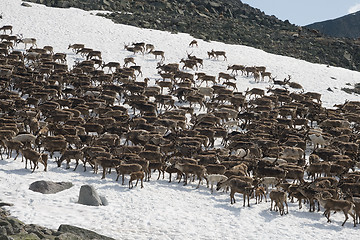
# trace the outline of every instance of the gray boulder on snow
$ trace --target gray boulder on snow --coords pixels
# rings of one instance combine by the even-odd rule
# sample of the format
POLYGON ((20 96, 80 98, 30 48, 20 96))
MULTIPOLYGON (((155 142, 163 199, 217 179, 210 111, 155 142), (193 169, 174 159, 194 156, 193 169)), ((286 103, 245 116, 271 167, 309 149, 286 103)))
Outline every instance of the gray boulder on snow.
POLYGON ((54 194, 67 189, 71 188, 74 185, 70 182, 56 182, 48 181, 40 180, 42 181, 37 181, 32 183, 29 188, 29 189, 33 191, 38 192, 45 194, 54 194))
POLYGON ((85 185, 81 186, 78 202, 79 203, 85 205, 93 206, 108 205, 108 203, 105 197, 100 197, 94 187, 90 185, 85 185))

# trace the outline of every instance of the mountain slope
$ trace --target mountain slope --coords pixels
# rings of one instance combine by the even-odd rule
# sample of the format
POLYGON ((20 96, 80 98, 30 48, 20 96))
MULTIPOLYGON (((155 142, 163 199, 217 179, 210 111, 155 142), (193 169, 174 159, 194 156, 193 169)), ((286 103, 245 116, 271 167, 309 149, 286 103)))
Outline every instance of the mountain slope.
POLYGON ((356 12, 356 13, 351 14, 338 18, 331 20, 324 21, 311 24, 306 26, 307 27, 311 29, 316 29, 320 31, 322 33, 328 36, 337 37, 356 38, 360 38, 360 12, 356 12))
POLYGON ((259 10, 237 0, 198 0, 194 1, 180 0, 141 0, 135 1, 125 0, 121 1, 109 0, 64 0, 60 1, 52 0, 27 0, 55 7, 75 7, 87 10, 107 10, 113 12, 104 15, 115 22, 144 28, 148 28, 174 32, 181 32, 188 33, 197 38, 233 44, 242 44, 264 50, 268 52, 297 58, 316 63, 326 64, 360 71, 360 45, 351 40, 344 41, 323 36, 316 32, 292 24, 287 21, 282 21, 273 16, 268 16, 259 10))

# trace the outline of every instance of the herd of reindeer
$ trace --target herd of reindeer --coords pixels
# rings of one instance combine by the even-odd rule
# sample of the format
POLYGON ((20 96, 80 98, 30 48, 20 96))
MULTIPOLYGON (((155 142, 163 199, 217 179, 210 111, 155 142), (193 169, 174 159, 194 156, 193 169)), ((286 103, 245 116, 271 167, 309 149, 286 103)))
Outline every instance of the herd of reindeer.
MULTIPOLYGON (((64 163, 69 170, 71 161, 75 163, 74 172, 80 162, 86 172, 86 164, 90 165, 95 174, 101 167, 103 179, 114 169, 117 175, 116 182, 121 175, 123 185, 125 176, 129 174, 129 188, 133 187, 133 182, 151 181, 151 173, 158 171, 157 180, 167 172, 170 182, 174 179, 187 185, 198 179, 197 189, 204 179, 213 193, 213 184, 217 190, 230 191, 231 204, 235 203, 234 193, 243 193, 243 205, 249 205, 249 198, 255 198, 256 204, 270 197, 272 210, 279 211, 281 215, 288 213, 288 201, 297 201, 301 210, 303 204, 309 205, 309 211, 320 211, 320 205, 325 209, 324 214, 329 223, 331 211, 342 211, 345 216, 344 226, 350 214, 356 226, 360 218, 360 172, 355 170, 359 165, 360 102, 348 101, 328 109, 322 106, 321 94, 314 92, 305 92, 301 85, 291 81, 291 76, 283 80, 276 80, 264 66, 254 66, 232 65, 216 76, 199 71, 207 61, 227 61, 225 51, 209 51, 207 60, 189 54, 177 63, 165 63, 165 53, 155 49, 154 45, 141 42, 125 45, 123 52, 130 54, 122 62, 104 62, 100 52, 80 44, 69 45, 69 50, 81 60, 68 67, 66 53, 54 53, 52 46, 38 47, 35 39, 12 34, 12 26, 7 25, 0 28, 0 115, 0 150, 2 159, 12 157, 13 152, 25 159, 25 169, 29 160, 32 173, 43 163, 46 172, 49 159, 56 162, 60 168, 64 163), (143 76, 141 68, 135 61, 146 54, 158 59, 156 80, 143 76), (241 74, 243 78, 254 78, 255 82, 269 80, 272 86, 265 89, 253 88, 239 93, 236 78, 241 74)), ((198 44, 195 39, 186 48, 195 48, 198 44)))

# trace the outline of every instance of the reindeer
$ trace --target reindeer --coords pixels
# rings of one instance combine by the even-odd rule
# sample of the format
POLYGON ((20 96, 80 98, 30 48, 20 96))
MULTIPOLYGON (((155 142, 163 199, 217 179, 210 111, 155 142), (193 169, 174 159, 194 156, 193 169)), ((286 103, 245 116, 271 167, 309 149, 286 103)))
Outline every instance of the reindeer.
POLYGON ((190 59, 182 59, 181 58, 180 63, 184 63, 184 67, 183 65, 182 69, 189 68, 193 70, 194 70, 194 66, 196 69, 197 70, 198 69, 197 62, 196 60, 190 59))
POLYGON ((189 47, 193 47, 195 45, 197 48, 198 46, 198 44, 196 40, 195 39, 191 41, 189 45, 189 47))
POLYGON ((342 224, 343 227, 348 218, 348 213, 353 218, 354 222, 354 227, 356 227, 356 220, 355 216, 353 212, 354 204, 351 202, 347 200, 340 200, 329 198, 325 198, 323 197, 323 193, 317 193, 316 192, 315 197, 325 209, 324 214, 328 221, 329 222, 331 222, 330 217, 331 210, 336 211, 343 211, 345 218, 344 222, 342 224))
POLYGON ((262 80, 263 82, 265 79, 265 77, 268 77, 269 81, 272 79, 271 76, 271 72, 260 72, 262 80))
POLYGON ((1 29, 4 33, 5 35, 6 33, 6 31, 9 30, 11 35, 12 33, 12 28, 14 28, 10 25, 5 25, 1 27, 0 30, 1 32, 1 29))
MULTIPOLYGON (((199 180, 199 182, 196 188, 199 188, 202 178, 206 177, 205 176, 204 173, 205 175, 206 170, 204 166, 188 163, 183 164, 176 162, 175 164, 175 168, 185 174, 184 183, 184 185, 187 185, 187 181, 189 173, 190 174, 196 174, 199 180)), ((179 182, 180 184, 181 178, 181 177, 180 177, 179 182)))
POLYGON ((243 205, 245 208, 246 197, 248 202, 248 207, 250 207, 249 201, 250 195, 252 195, 254 189, 250 183, 239 178, 233 177, 231 177, 227 179, 228 180, 218 182, 216 190, 218 191, 222 188, 225 189, 230 186, 231 193, 230 191, 230 196, 231 204, 235 203, 235 193, 242 193, 243 195, 243 205))
POLYGON ((237 85, 236 83, 228 81, 224 81, 226 82, 222 82, 224 83, 222 84, 233 88, 233 90, 238 90, 237 85))
POLYGON ((227 69, 228 70, 232 70, 231 75, 232 73, 233 75, 234 71, 237 76, 238 74, 237 70, 238 71, 240 70, 242 72, 242 76, 245 70, 245 66, 243 65, 234 65, 230 66, 230 64, 227 69))
POLYGON ((120 63, 118 62, 109 62, 105 64, 105 61, 102 66, 101 66, 103 70, 106 66, 107 67, 110 69, 108 70, 113 72, 112 68, 115 68, 115 71, 120 68, 120 63))
POLYGON ((193 53, 188 54, 190 53, 187 53, 187 56, 189 60, 195 60, 197 64, 199 64, 198 68, 199 67, 202 67, 203 69, 203 59, 199 58, 195 57, 197 56, 190 55, 193 53))
POLYGON ((142 48, 142 52, 144 52, 145 48, 145 43, 143 42, 140 42, 136 43, 132 43, 133 46, 138 48, 142 48))
POLYGON ((77 52, 85 47, 85 45, 83 44, 69 44, 68 49, 72 49, 73 52, 77 52))
POLYGON ((257 73, 257 71, 256 67, 245 67, 246 76, 249 77, 250 73, 254 74, 256 71, 257 73))
POLYGON ((131 47, 128 45, 124 44, 124 49, 126 49, 126 50, 134 53, 135 54, 139 52, 143 54, 144 54, 144 50, 141 46, 137 46, 131 47))
POLYGON ((210 56, 215 58, 217 59, 220 57, 218 56, 222 56, 224 57, 224 61, 227 60, 226 54, 225 51, 214 51, 212 48, 211 52, 208 52, 209 57, 210 59, 210 56))
POLYGON ((148 54, 149 53, 155 49, 154 45, 152 44, 146 44, 145 46, 145 50, 148 54))
POLYGON ((249 88, 245 91, 245 96, 249 95, 250 96, 254 95, 257 96, 255 95, 262 97, 266 94, 265 93, 263 89, 256 88, 252 88, 250 91, 249 88))
POLYGON ((21 43, 20 42, 24 43, 25 47, 26 50, 28 44, 31 44, 31 47, 37 47, 36 40, 35 38, 23 38, 22 34, 18 36, 19 38, 17 39, 17 43, 21 43))
POLYGON ((99 51, 92 50, 94 51, 91 51, 87 54, 86 59, 86 60, 93 59, 91 58, 96 57, 101 60, 102 59, 101 52, 99 51))
POLYGON ((228 80, 232 79, 236 80, 235 76, 233 76, 229 74, 222 72, 221 71, 218 75, 218 80, 220 80, 222 78, 226 80, 226 81, 230 81, 228 80))
POLYGON ((201 80, 201 84, 200 85, 205 81, 206 82, 206 86, 208 86, 208 82, 212 82, 214 84, 218 83, 216 81, 216 76, 207 75, 205 74, 203 75, 198 73, 197 76, 198 76, 198 80, 201 80))
POLYGON ((135 65, 136 65, 135 61, 133 57, 126 57, 128 58, 124 58, 124 63, 123 67, 127 67, 128 64, 133 63, 135 65))
POLYGON ((155 57, 156 60, 157 58, 157 56, 161 56, 161 61, 164 61, 165 59, 164 52, 159 50, 153 50, 149 51, 149 53, 154 55, 155 57))
POLYGON ((253 75, 255 82, 259 82, 260 80, 260 72, 259 71, 255 71, 253 74, 253 75))

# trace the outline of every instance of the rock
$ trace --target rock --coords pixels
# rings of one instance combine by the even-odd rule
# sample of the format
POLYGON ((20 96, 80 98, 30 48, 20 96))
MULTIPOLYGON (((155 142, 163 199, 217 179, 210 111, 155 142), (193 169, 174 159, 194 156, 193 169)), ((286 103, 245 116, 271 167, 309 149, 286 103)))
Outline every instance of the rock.
POLYGON ((13 204, 9 203, 0 202, 0 207, 7 206, 13 206, 13 204))
POLYGON ((34 224, 30 224, 25 227, 26 232, 35 234, 36 235, 41 239, 47 238, 46 237, 46 235, 51 235, 51 232, 50 234, 42 227, 34 224))
POLYGON ((21 239, 28 240, 39 240, 42 238, 39 238, 36 234, 32 233, 20 233, 22 234, 17 234, 13 236, 12 235, 10 239, 19 240, 23 240, 21 239))
POLYGON ((14 231, 12 226, 10 222, 5 219, 6 220, 0 220, 0 227, 4 228, 1 230, 4 231, 5 231, 7 235, 15 234, 14 233, 14 231))
MULTIPOLYGON (((0 236, 7 235, 6 227, 4 226, 0 226, 0 236)), ((1 237, 0 239, 1 240, 1 237)))
POLYGON ((68 182, 60 182, 42 181, 36 181, 30 185, 29 189, 33 191, 38 192, 45 194, 54 194, 61 191, 71 188, 73 185, 72 183, 68 182))
POLYGON ((0 234, 0 240, 10 240, 14 239, 10 237, 5 235, 6 234, 2 235, 4 234, 0 234))
POLYGON ((21 5, 22 6, 27 7, 31 7, 33 6, 27 3, 23 2, 21 5))
POLYGON ((8 217, 7 221, 11 224, 11 226, 12 232, 17 233, 21 232, 22 228, 23 230, 24 223, 17 219, 12 217, 8 217))
MULTIPOLYGON (((104 205, 103 202, 97 192, 93 186, 88 185, 85 185, 81 186, 78 202, 79 203, 85 205, 93 206, 97 206, 104 205)), ((107 201, 105 202, 104 200, 104 203, 107 203, 107 201)))
POLYGON ((53 240, 83 240, 83 238, 72 233, 64 233, 54 238, 56 239, 53 240))
POLYGON ((73 226, 69 225, 61 224, 58 230, 60 232, 62 232, 71 233, 82 238, 83 239, 89 240, 93 239, 110 240, 115 240, 112 238, 101 235, 89 230, 73 226))
POLYGON ((104 196, 100 196, 101 201, 103 206, 105 206, 109 205, 108 201, 107 200, 104 196))
POLYGON ((352 59, 352 58, 351 54, 347 51, 345 50, 344 54, 344 58, 350 62, 352 59))

